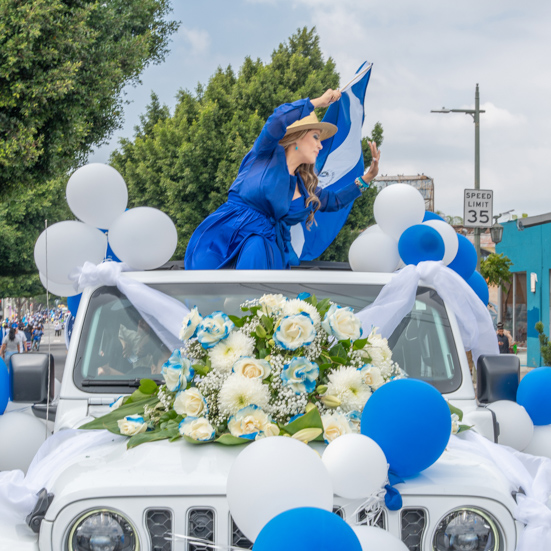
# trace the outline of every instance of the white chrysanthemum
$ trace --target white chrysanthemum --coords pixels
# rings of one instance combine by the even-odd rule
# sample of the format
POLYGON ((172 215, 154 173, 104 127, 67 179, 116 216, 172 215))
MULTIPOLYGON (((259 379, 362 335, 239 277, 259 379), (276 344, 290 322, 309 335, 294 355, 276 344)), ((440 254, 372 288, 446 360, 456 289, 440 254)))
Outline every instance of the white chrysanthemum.
POLYGON ((341 403, 340 407, 343 411, 348 412, 356 410, 362 411, 367 401, 371 395, 371 390, 363 381, 361 372, 357 369, 352 367, 343 367, 331 373, 328 377, 329 381, 327 388, 326 395, 337 397, 341 403))
POLYGON ((315 327, 319 327, 321 320, 319 313, 316 308, 312 305, 299 299, 293 299, 287 301, 284 305, 282 315, 287 316, 298 314, 304 312, 308 314, 312 319, 314 323, 315 327))
POLYGON ((268 385, 263 384, 261 380, 248 378, 238 374, 233 374, 226 379, 222 387, 218 397, 219 409, 226 415, 234 415, 240 410, 250 405, 255 405, 263 409, 267 408, 270 397, 269 389, 268 385))
POLYGON ((234 331, 224 340, 220 342, 208 351, 208 353, 213 369, 224 372, 231 372, 232 368, 236 361, 242 357, 253 355, 255 340, 239 331, 234 331))

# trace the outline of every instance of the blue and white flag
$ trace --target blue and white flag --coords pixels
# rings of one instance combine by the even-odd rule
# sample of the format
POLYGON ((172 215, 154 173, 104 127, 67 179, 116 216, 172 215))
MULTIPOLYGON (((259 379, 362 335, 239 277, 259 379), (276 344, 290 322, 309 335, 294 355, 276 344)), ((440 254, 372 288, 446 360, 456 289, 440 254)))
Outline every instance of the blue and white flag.
MULTIPOLYGON (((337 191, 349 184, 365 172, 361 143, 361 132, 364 119, 364 103, 367 86, 370 78, 372 65, 365 62, 358 70, 355 79, 343 90, 341 99, 330 106, 322 120, 338 126, 337 134, 322 142, 323 148, 318 155, 316 166, 320 187, 337 191)), ((336 212, 317 212, 314 217, 318 225, 313 224, 308 232, 305 222, 291 227, 291 244, 300 260, 312 260, 318 258, 334 240, 344 224, 352 207, 352 204, 336 212)))

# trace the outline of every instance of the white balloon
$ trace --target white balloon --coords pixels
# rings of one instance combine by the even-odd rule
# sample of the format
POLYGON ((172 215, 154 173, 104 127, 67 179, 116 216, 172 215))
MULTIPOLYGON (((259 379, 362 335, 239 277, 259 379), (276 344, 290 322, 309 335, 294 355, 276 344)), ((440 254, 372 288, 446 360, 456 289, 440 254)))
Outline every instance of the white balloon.
POLYGON ((458 250, 458 243, 459 245, 457 234, 451 225, 441 220, 430 220, 422 223, 438 231, 444 242, 445 248, 445 253, 442 260, 445 265, 447 265, 452 262, 456 255, 458 250))
POLYGON ((273 436, 265 438, 248 445, 239 455, 232 466, 227 479, 227 496, 230 512, 238 527, 250 541, 254 542, 260 531, 272 518, 290 509, 301 507, 315 507, 331 511, 333 506, 333 491, 329 474, 317 452, 303 443, 293 438, 273 436))
POLYGON ((375 225, 370 226, 366 229, 363 231, 361 235, 364 235, 374 233, 384 233, 383 231, 378 224, 373 224, 375 225))
POLYGON ((408 551, 407 546, 399 539, 386 530, 377 527, 362 525, 353 525, 352 527, 358 538, 362 547, 362 551, 408 551))
POLYGON ((387 478, 388 466, 384 453, 377 443, 370 438, 361 434, 345 434, 334 440, 328 445, 323 454, 322 460, 328 471, 331 478, 335 494, 345 498, 352 499, 366 498, 383 488, 387 478))
POLYGON ((39 236, 35 244, 34 253, 35 262, 39 271, 44 274, 48 273, 49 281, 68 285, 72 283, 68 276, 71 271, 81 266, 87 261, 97 264, 101 263, 104 259, 107 247, 107 239, 104 233, 93 227, 78 221, 63 221, 52 225, 39 236), (48 253, 46 259, 46 244, 48 253))
POLYGON ((524 453, 551 458, 551 425, 542 425, 540 426, 534 426, 534 432, 531 440, 527 447, 523 451, 524 453))
POLYGON ((384 232, 398 241, 403 231, 413 225, 422 223, 425 212, 425 204, 424 199, 420 192, 412 186, 407 184, 393 184, 383 188, 378 194, 373 205, 375 220, 384 232))
POLYGON ((353 271, 372 272, 393 272, 396 268, 400 260, 397 241, 388 235, 378 229, 370 229, 359 235, 349 248, 349 262, 353 271))
POLYGON ((60 284, 47 279, 45 275, 39 272, 39 277, 42 284, 50 293, 62 297, 68 297, 73 296, 78 294, 78 291, 75 290, 72 284, 60 284))
POLYGON ((46 428, 45 424, 31 414, 27 414, 15 411, 13 412, 8 412, 0 416, 0 440, 2 443, 2 451, 0 454, 0 471, 4 471, 20 469, 26 472, 39 448, 46 439, 46 428))
POLYGON ((114 221, 109 231, 109 244, 117 257, 135 269, 144 270, 155 269, 170 260, 176 248, 178 236, 174 223, 166 214, 157 209, 149 207, 138 207, 125 212, 114 221))
POLYGON ((534 426, 530 417, 524 407, 512 401, 504 400, 488 404, 488 408, 494 411, 499 427, 498 443, 504 445, 509 446, 519 451, 523 451, 529 444, 532 439, 534 432, 534 426))
POLYGON ((73 173, 68 182, 66 190, 66 198, 71 211, 82 221, 95 227, 103 229, 109 229, 114 220, 125 211, 128 200, 128 193, 126 183, 118 171, 111 166, 99 163, 91 163, 80 168, 73 173))

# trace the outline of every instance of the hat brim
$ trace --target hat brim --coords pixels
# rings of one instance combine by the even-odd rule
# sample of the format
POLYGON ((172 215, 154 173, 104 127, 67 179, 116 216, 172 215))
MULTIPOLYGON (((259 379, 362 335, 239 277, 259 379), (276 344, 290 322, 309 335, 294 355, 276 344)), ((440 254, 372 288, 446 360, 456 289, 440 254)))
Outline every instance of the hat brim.
POLYGON ((286 137, 294 133, 317 129, 321 130, 321 142, 333 136, 337 133, 338 129, 336 125, 330 123, 322 122, 314 122, 307 124, 289 127, 284 137, 286 137))

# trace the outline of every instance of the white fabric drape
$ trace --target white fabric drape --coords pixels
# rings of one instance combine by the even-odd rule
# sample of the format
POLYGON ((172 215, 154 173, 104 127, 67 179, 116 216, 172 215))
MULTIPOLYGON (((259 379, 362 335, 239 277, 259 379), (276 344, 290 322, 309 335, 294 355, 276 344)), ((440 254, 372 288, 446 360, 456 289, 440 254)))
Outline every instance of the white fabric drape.
POLYGON ((99 285, 116 286, 129 300, 143 318, 166 346, 171 350, 179 348, 182 344, 179 338, 183 318, 191 312, 184 304, 177 300, 140 282, 122 275, 122 271, 129 271, 129 267, 123 263, 108 261, 98 265, 88 262, 73 272, 70 277, 75 283, 75 289, 81 292, 85 287, 99 285))
POLYGON ((516 547, 516 551, 551 551, 551 509, 546 505, 551 496, 551 459, 522 453, 509 447, 495 444, 473 431, 467 431, 458 436, 452 436, 447 447, 452 450, 463 450, 477 455, 491 461, 510 483, 510 490, 518 492, 521 488, 523 492, 516 495, 517 506, 513 513, 514 519, 525 524, 525 528, 516 547))
POLYGON ((0 473, 0 518, 16 524, 25 523, 26 516, 31 513, 37 502, 37 493, 43 488, 50 490, 57 476, 63 472, 70 465, 85 457, 89 449, 95 449, 94 454, 102 455, 109 452, 114 444, 120 444, 125 442, 127 438, 102 430, 85 431, 74 429, 66 429, 51 436, 42 444, 30 465, 26 475, 20 470, 4 471, 0 473), (100 446, 105 446, 102 453, 100 446))
POLYGON ((496 335, 489 311, 463 278, 440 262, 424 261, 415 266, 409 265, 393 275, 391 281, 385 285, 377 298, 373 303, 356 314, 360 320, 365 334, 369 334, 372 327, 377 327, 384 338, 390 337, 400 322, 414 307, 417 289, 420 279, 433 287, 455 315, 457 320, 465 349, 471 350, 475 366, 479 356, 483 354, 499 354, 496 335))

